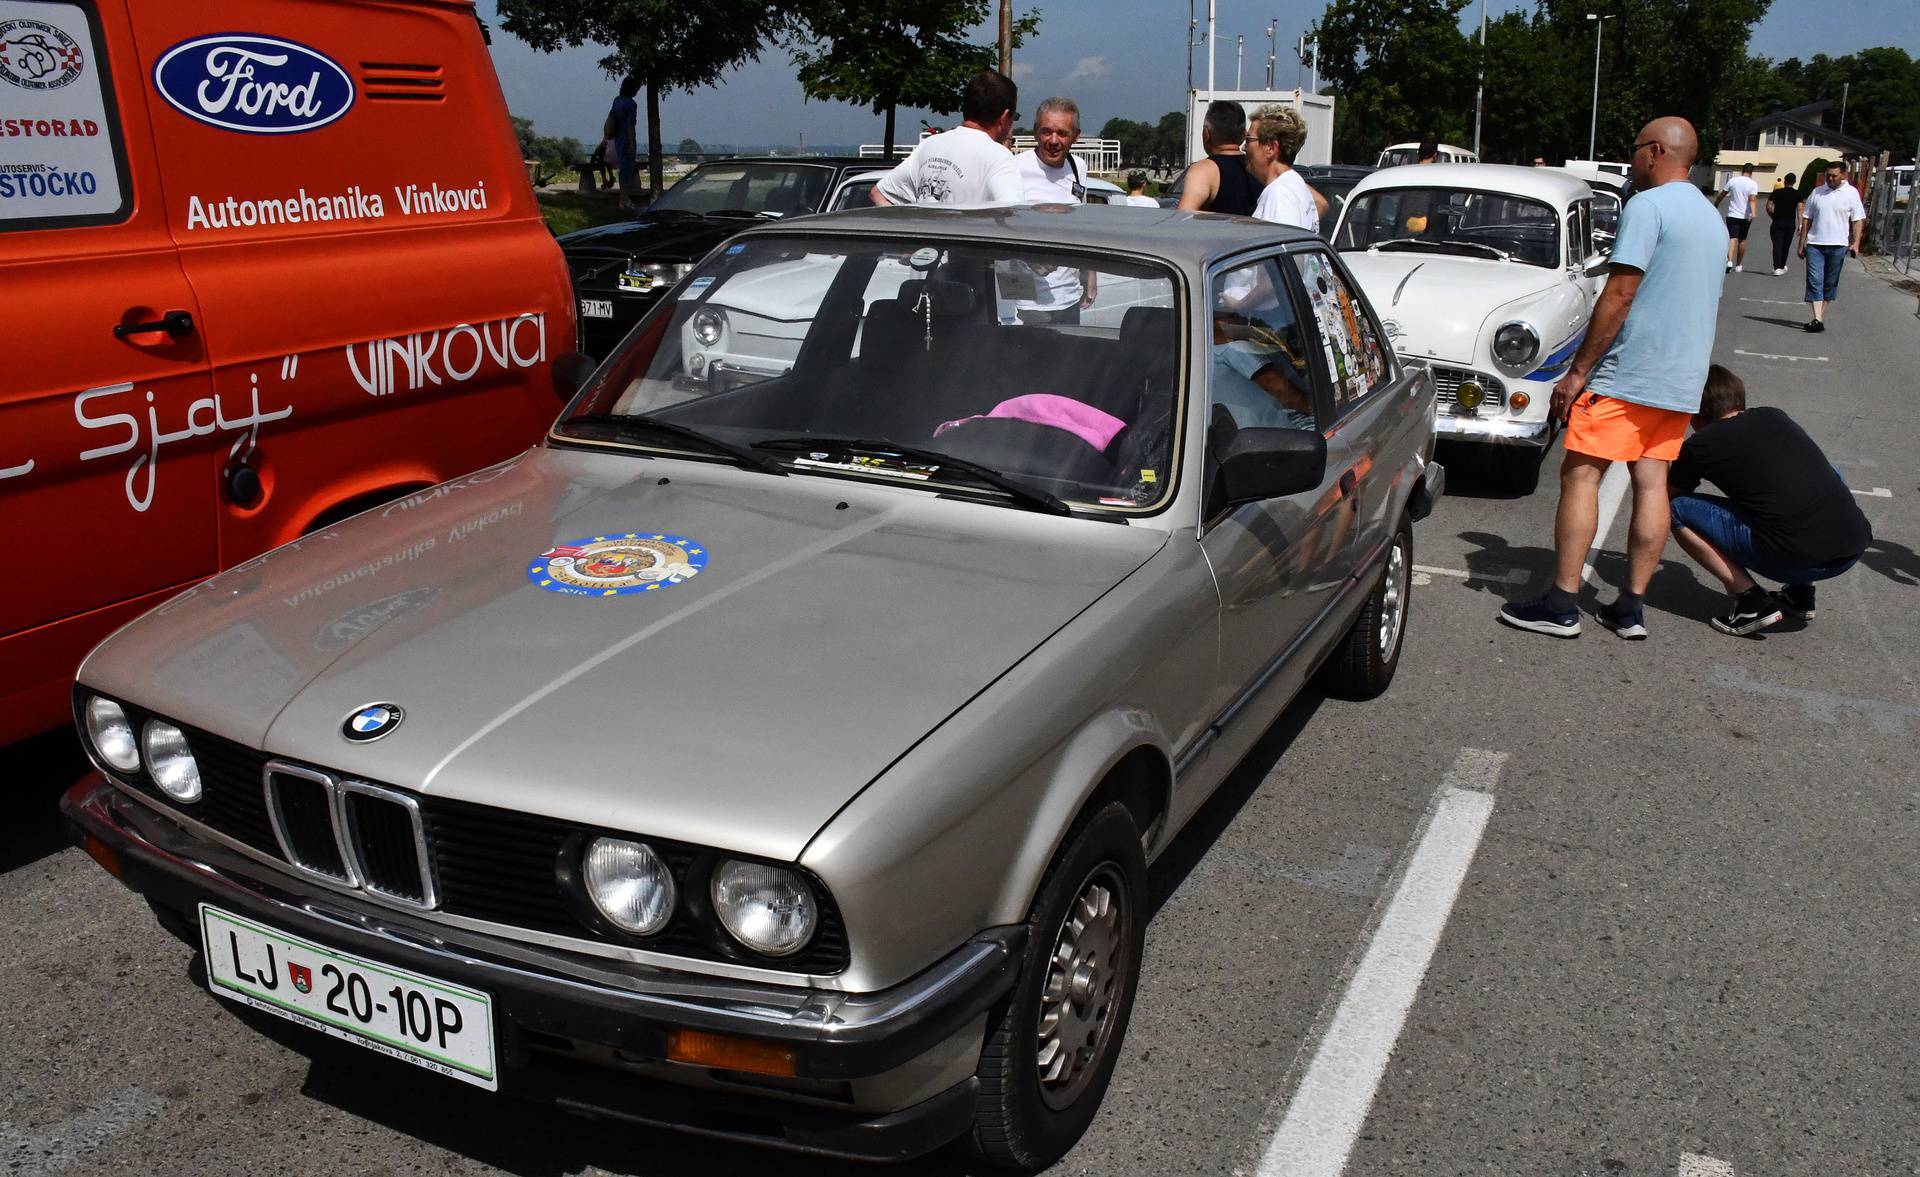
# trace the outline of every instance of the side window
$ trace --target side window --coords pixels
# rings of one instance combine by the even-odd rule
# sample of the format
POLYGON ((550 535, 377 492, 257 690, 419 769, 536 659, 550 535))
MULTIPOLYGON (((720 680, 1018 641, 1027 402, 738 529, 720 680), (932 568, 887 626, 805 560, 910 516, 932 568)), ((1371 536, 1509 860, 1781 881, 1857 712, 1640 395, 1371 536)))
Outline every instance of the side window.
POLYGON ((1209 308, 1212 328, 1210 387, 1212 419, 1224 412, 1238 427, 1316 429, 1311 358, 1307 340, 1275 261, 1270 259, 1225 271, 1213 279, 1209 308))
POLYGON ((1350 287, 1327 253, 1316 249, 1292 256, 1310 304, 1333 387, 1334 421, 1388 381, 1392 371, 1375 322, 1357 292, 1350 287))
POLYGON ((91 6, 39 0, 0 0, 0 223, 0 231, 111 222, 123 219, 131 208, 120 131, 102 39, 91 6))
POLYGON ((837 211, 853 208, 862 208, 871 204, 870 195, 876 181, 862 179, 848 182, 837 195, 830 211, 837 211))

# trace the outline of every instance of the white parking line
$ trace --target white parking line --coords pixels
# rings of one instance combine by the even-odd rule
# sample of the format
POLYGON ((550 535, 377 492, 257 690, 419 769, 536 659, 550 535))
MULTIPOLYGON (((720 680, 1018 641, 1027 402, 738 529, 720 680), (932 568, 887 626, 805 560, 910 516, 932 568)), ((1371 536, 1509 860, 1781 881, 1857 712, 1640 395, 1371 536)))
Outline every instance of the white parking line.
POLYGON ((1460 579, 1513 584, 1524 584, 1532 579, 1531 574, 1521 569, 1510 569, 1497 573, 1489 572, 1485 573, 1428 566, 1415 564, 1412 568, 1414 572, 1460 579))
POLYGON ((1852 494, 1864 497, 1891 498, 1893 494, 1889 488, 1875 487, 1869 490, 1861 490, 1855 489, 1851 491, 1852 494))
POLYGON ((1364 952, 1318 1041, 1258 1165, 1258 1177, 1337 1177, 1343 1171, 1494 808, 1493 791, 1508 754, 1467 748, 1461 752, 1435 794, 1379 921, 1363 938, 1364 952))
POLYGON ((1827 356, 1805 356, 1754 352, 1735 348, 1734 354, 1757 358, 1780 361, 1801 362, 1830 362, 1827 356))
POLYGON ((1741 297, 1738 301, 1771 305, 1803 306, 1807 304, 1803 301, 1777 300, 1741 297))
POLYGON ((1706 1156, 1695 1154, 1683 1153, 1680 1158, 1676 1177, 1736 1177, 1734 1168, 1730 1163, 1706 1156))
POLYGON ((1581 578, 1583 583, 1592 584, 1595 557, 1603 546, 1631 482, 1628 464, 1616 461, 1603 476, 1599 489, 1599 513, 1593 541, 1583 565, 1581 578))

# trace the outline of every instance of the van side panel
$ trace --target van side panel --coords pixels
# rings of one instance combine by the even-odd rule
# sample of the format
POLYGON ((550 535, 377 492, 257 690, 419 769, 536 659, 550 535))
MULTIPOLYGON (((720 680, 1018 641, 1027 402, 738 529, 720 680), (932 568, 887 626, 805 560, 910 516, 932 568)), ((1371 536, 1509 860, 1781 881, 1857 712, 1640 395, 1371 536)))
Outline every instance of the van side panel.
POLYGON ((472 8, 465 4, 342 3, 337 0, 204 0, 191 6, 145 5, 134 13, 135 32, 150 69, 152 127, 167 185, 167 220, 204 314, 216 392, 282 417, 262 426, 242 454, 265 492, 255 503, 220 495, 220 557, 227 564, 292 538, 342 500, 444 480, 499 460, 537 441, 560 407, 551 382, 551 361, 574 346, 573 306, 563 258, 540 216, 472 8))
MULTIPOLYGON (((211 399, 206 342, 197 329, 116 336, 114 328, 158 321, 169 312, 184 311, 196 327, 202 318, 166 227, 157 163, 146 129, 144 70, 127 29, 123 0, 8 6, 6 16, 25 10, 76 35, 80 73, 36 108, 11 86, 8 117, 57 116, 81 94, 105 95, 105 112, 88 137, 119 135, 130 203, 124 219, 71 225, 56 216, 26 228, 0 217, 0 302, 6 309, 6 360, 0 371, 0 547, 13 554, 13 573, 0 583, 0 744, 62 722, 74 670, 85 651, 133 614, 119 605, 213 573, 217 558, 213 480, 224 422, 243 414, 238 404, 211 399), (97 13, 98 45, 85 29, 89 9, 97 13)), ((0 142, 0 163, 36 166, 36 139, 13 135, 0 142)))

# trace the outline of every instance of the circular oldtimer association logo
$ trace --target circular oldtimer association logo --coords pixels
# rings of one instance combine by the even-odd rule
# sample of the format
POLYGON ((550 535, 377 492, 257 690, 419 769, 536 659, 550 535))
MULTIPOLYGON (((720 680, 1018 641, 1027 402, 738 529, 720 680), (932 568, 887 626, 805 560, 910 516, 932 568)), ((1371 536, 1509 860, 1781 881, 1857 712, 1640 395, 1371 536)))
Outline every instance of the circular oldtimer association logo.
POLYGON ((84 55, 78 43, 62 29, 38 20, 21 18, 0 22, 0 80, 27 90, 46 91, 64 87, 80 76, 84 67, 84 55))
POLYGON ((551 548, 529 563, 526 575, 535 586, 550 592, 581 597, 613 597, 647 593, 688 580, 706 567, 708 556, 703 546, 686 537, 637 532, 587 537, 551 548))
POLYGON ((390 703, 374 703, 361 708, 350 714, 342 725, 342 735, 352 742, 367 742, 378 739, 395 729, 404 718, 404 712, 398 705, 390 703))

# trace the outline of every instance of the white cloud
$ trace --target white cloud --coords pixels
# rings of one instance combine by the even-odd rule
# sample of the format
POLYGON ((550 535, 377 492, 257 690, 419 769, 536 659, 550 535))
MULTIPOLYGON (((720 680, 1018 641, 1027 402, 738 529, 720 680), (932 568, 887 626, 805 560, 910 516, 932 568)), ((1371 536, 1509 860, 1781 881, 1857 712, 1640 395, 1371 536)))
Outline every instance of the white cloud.
POLYGON ((1063 80, 1063 85, 1070 85, 1104 76, 1107 72, 1107 62, 1104 56, 1094 55, 1081 58, 1063 80))
POLYGON ((1030 61, 1015 60, 1011 67, 1013 79, 1017 82, 1032 81, 1038 70, 1038 66, 1030 61))

